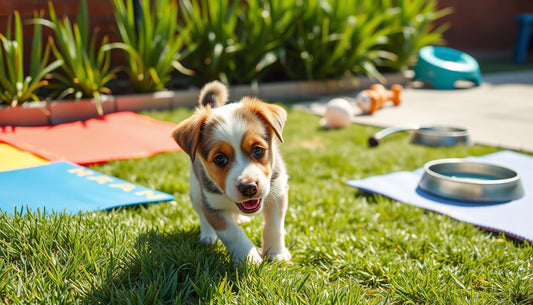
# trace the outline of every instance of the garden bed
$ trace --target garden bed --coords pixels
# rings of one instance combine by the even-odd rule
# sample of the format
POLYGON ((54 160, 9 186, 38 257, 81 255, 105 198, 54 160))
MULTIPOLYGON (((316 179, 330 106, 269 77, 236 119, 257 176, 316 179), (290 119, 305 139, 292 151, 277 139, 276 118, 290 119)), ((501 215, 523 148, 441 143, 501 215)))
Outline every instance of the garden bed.
MULTIPOLYGON (((357 91, 368 87, 376 81, 366 77, 360 77, 349 80, 301 81, 277 82, 261 84, 257 86, 247 85, 230 86, 230 99, 237 100, 244 96, 257 96, 268 101, 279 101, 303 99, 312 99, 322 96, 329 96, 343 94, 353 94, 357 91)), ((36 126, 51 125, 89 119, 99 116, 93 99, 83 99, 78 101, 59 101, 26 103, 20 106, 0 108, 0 126, 36 126)), ((161 91, 153 93, 110 96, 102 97, 102 108, 104 114, 120 111, 166 110, 178 107, 195 107, 200 89, 193 89, 170 91, 161 91)), ((402 73, 385 74, 386 83, 391 84, 407 84, 408 78, 402 73)))

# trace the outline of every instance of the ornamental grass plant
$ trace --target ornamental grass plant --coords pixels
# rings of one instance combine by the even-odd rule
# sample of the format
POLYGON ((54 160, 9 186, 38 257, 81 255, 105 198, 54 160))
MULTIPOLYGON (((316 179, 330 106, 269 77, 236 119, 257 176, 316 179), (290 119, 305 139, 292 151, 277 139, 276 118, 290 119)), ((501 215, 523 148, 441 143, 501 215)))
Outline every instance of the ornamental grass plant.
POLYGON ((201 85, 207 81, 216 80, 221 80, 226 83, 239 84, 257 82, 265 78, 274 79, 276 71, 275 67, 280 61, 285 59, 285 47, 293 32, 293 26, 299 17, 300 11, 296 1, 271 0, 265 1, 254 0, 238 2, 224 1, 215 2, 204 0, 198 1, 180 0, 181 13, 182 19, 181 23, 185 30, 187 44, 195 45, 195 51, 185 62, 187 66, 195 72, 194 83, 201 85))
POLYGON ((185 46, 184 39, 193 26, 192 24, 183 27, 178 31, 177 25, 178 15, 178 6, 176 1, 169 0, 151 1, 141 1, 138 14, 136 14, 133 0, 113 0, 114 14, 118 30, 121 38, 121 42, 112 44, 111 47, 123 49, 126 61, 125 70, 133 88, 137 92, 152 92, 165 89, 172 77, 172 72, 177 71, 191 76, 192 72, 186 68, 179 62, 197 47, 195 41, 185 46))
POLYGON ((188 27, 184 33, 186 44, 195 44, 195 52, 185 61, 187 66, 196 73, 195 83, 199 85, 211 80, 219 79, 233 84, 258 82, 264 80, 321 80, 356 75, 366 75, 383 81, 381 73, 383 69, 397 71, 412 65, 419 49, 425 45, 442 43, 441 36, 447 26, 433 28, 433 22, 447 14, 448 10, 436 10, 436 1, 430 0, 375 1, 369 0, 318 0, 304 1, 292 0, 282 1, 276 0, 264 1, 254 0, 239 2, 224 1, 213 3, 204 0, 200 1, 180 0, 182 25, 188 27), (188 32, 190 24, 195 25, 188 32))
POLYGON ((31 48, 30 63, 24 63, 24 38, 23 23, 18 12, 14 12, 14 36, 12 36, 12 18, 9 19, 6 34, 4 35, 0 33, 0 104, 4 103, 12 106, 16 106, 27 101, 39 101, 38 89, 49 84, 45 78, 48 74, 64 63, 60 58, 49 63, 50 44, 46 43, 43 53, 42 31, 41 25, 36 21, 39 15, 35 14, 33 23, 34 27, 33 38, 31 48))
POLYGON ((363 74, 382 80, 378 67, 383 60, 392 57, 393 53, 386 53, 383 49, 392 30, 391 28, 382 26, 388 12, 377 10, 376 2, 367 0, 356 0, 344 1, 338 0, 326 1, 315 0, 301 2, 302 17, 297 19, 295 32, 287 47, 287 59, 285 67, 288 75, 292 78, 299 79, 326 79, 348 74, 363 74))
POLYGON ((384 27, 393 29, 388 36, 388 41, 383 49, 395 55, 388 61, 383 64, 395 71, 405 70, 411 67, 415 64, 418 51, 423 47, 429 45, 440 45, 444 43, 442 35, 448 28, 447 23, 434 28, 433 22, 451 13, 451 8, 438 10, 436 1, 414 0, 400 0, 396 1, 388 0, 382 0, 382 10, 390 12, 384 22, 384 27))
POLYGON ((111 62, 108 44, 108 38, 104 36, 101 42, 97 42, 98 36, 96 32, 91 35, 89 28, 89 18, 86 0, 81 0, 76 20, 73 24, 67 16, 62 19, 58 18, 52 2, 49 2, 49 11, 50 19, 39 19, 40 24, 50 27, 54 32, 54 37, 49 39, 54 56, 62 61, 61 73, 54 73, 53 78, 57 81, 48 87, 56 91, 59 99, 68 96, 73 96, 77 101, 83 97, 94 98, 99 113, 103 114, 101 103, 101 94, 110 94, 111 92, 107 86, 108 82, 115 78, 118 67, 111 67, 111 62))

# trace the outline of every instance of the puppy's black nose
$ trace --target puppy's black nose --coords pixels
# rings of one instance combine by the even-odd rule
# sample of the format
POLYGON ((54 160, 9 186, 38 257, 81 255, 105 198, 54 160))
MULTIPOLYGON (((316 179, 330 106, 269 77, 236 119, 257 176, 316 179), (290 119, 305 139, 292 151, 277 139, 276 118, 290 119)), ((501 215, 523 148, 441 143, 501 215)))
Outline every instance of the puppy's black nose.
POLYGON ((257 192, 257 184, 254 182, 250 183, 243 183, 238 185, 238 188, 241 194, 246 197, 253 197, 257 192))

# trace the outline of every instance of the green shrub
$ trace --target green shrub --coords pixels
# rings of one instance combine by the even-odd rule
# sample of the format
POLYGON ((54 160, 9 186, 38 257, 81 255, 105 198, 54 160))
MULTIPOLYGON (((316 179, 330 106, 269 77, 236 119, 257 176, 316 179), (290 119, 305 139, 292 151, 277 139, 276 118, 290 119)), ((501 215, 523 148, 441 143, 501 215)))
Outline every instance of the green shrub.
POLYGON ((197 72, 196 84, 219 78, 228 83, 246 83, 267 79, 327 79, 344 75, 363 74, 382 80, 380 69, 401 70, 415 58, 419 49, 426 45, 439 43, 445 26, 433 29, 432 22, 448 13, 446 9, 437 11, 435 0, 313 0, 261 1, 255 0, 231 2, 226 1, 218 2, 181 0, 183 26, 194 25, 186 39, 186 43, 196 44, 197 49, 188 61, 190 68, 197 72))
POLYGON ((259 81, 266 78, 271 79, 275 79, 280 76, 277 75, 276 64, 285 61, 286 53, 285 46, 291 38, 294 32, 294 25, 301 15, 298 9, 298 0, 267 0, 263 1, 246 1, 246 5, 242 7, 240 16, 243 16, 239 21, 240 25, 237 29, 237 34, 239 41, 243 46, 241 50, 236 53, 236 72, 235 79, 237 83, 246 83, 259 81))
MULTIPOLYGON (((110 49, 120 49, 125 53, 126 66, 121 68, 126 72, 136 92, 152 92, 166 88, 177 70, 187 76, 185 82, 201 85, 208 81, 218 79, 229 84, 254 83, 261 81, 284 80, 324 79, 363 74, 383 81, 381 72, 402 70, 413 64, 419 49, 426 45, 442 43, 441 37, 447 26, 433 27, 433 21, 449 13, 449 9, 437 10, 436 0, 253 0, 242 1, 166 0, 140 1, 139 10, 135 13, 133 0, 112 0, 116 24, 122 41, 109 44, 106 36, 98 45, 95 36, 89 37, 87 5, 83 0, 78 13, 77 22, 72 24, 68 18, 58 20, 53 5, 49 4, 50 20, 39 18, 39 24, 48 26, 56 32, 50 43, 52 52, 63 64, 63 73, 54 75, 57 82, 49 86, 62 96, 74 94, 75 98, 92 97, 99 101, 101 93, 111 93, 106 85, 120 68, 111 68, 110 49)), ((23 79, 19 72, 11 72, 22 57, 15 49, 22 43, 13 44, 5 36, 2 40, 3 51, 1 72, 2 99, 16 105, 22 99, 36 98, 34 94, 10 93, 19 90, 34 92, 40 86, 47 85, 41 78, 60 64, 56 61, 49 66, 38 66, 47 62, 49 48, 42 56, 40 47, 32 47, 32 73, 40 72, 39 77, 34 74, 28 79, 23 79)), ((42 43, 34 38, 35 45, 42 43)))
POLYGON ((291 78, 302 79, 322 79, 338 77, 344 74, 362 73, 377 78, 382 78, 376 67, 382 60, 392 55, 382 50, 387 42, 387 36, 391 30, 382 26, 389 12, 377 10, 376 1, 360 0, 311 0, 302 2, 299 10, 303 12, 301 16, 296 23, 296 30, 287 47, 287 64, 285 65, 287 73, 291 78))
POLYGON ((185 69, 179 61, 188 54, 194 47, 194 43, 185 46, 183 37, 189 30, 190 26, 182 29, 182 33, 178 33, 177 29, 178 7, 176 1, 172 0, 146 1, 141 1, 141 11, 139 16, 134 15, 133 0, 127 0, 125 5, 123 0, 113 0, 115 18, 122 42, 113 44, 112 47, 124 49, 127 63, 126 71, 136 92, 151 92, 163 89, 171 79, 171 73, 177 70, 185 74, 191 74, 191 70, 185 69))
MULTIPOLYGON (((39 101, 39 97, 35 94, 39 88, 49 83, 44 79, 46 75, 62 64, 62 60, 58 59, 48 64, 50 45, 47 43, 43 54, 41 30, 41 25, 36 22, 34 24, 34 31, 31 49, 31 57, 29 65, 29 74, 25 76, 23 55, 24 45, 23 41, 24 37, 22 24, 19 13, 15 10, 14 17, 15 21, 14 34, 14 40, 12 40, 11 34, 11 19, 9 20, 6 35, 0 34, 0 103, 4 102, 14 106, 29 100, 39 101)), ((36 13, 34 20, 38 17, 36 13)))
POLYGON ((192 27, 186 38, 187 43, 196 45, 195 53, 187 61, 189 67, 196 72, 197 77, 195 83, 200 84, 212 80, 219 79, 227 83, 245 83, 256 82, 264 78, 284 55, 284 47, 293 30, 293 25, 299 14, 293 0, 274 0, 262 1, 258 0, 240 1, 213 1, 203 0, 199 1, 181 0, 182 27, 192 27))
POLYGON ((418 52, 421 48, 428 45, 443 44, 442 37, 442 33, 449 27, 446 25, 442 25, 436 28, 432 25, 434 21, 450 13, 450 9, 437 10, 437 0, 382 0, 383 6, 382 10, 387 10, 394 13, 388 15, 383 26, 394 30, 389 36, 388 43, 384 46, 384 50, 394 53, 395 57, 385 64, 394 70, 404 70, 415 63, 418 52))
POLYGON ((94 98, 96 102, 99 113, 102 113, 100 93, 108 94, 112 92, 105 86, 110 80, 114 78, 117 68, 110 69, 110 56, 108 44, 108 38, 104 37, 98 46, 96 42, 97 37, 96 33, 89 37, 89 26, 86 0, 82 0, 77 15, 76 22, 72 24, 68 18, 64 17, 62 21, 58 19, 52 2, 49 2, 49 8, 50 20, 40 19, 40 22, 54 30, 54 38, 50 40, 54 56, 60 59, 65 63, 61 66, 64 74, 55 74, 54 77, 59 82, 51 87, 58 92, 60 98, 72 94, 77 99, 84 97, 94 98))
POLYGON ((199 0, 201 1, 180 0, 181 14, 183 20, 182 29, 192 26, 190 31, 185 38, 186 44, 196 44, 196 49, 193 55, 187 61, 188 67, 192 69, 198 77, 198 82, 220 79, 228 83, 238 62, 235 62, 235 53, 243 47, 239 42, 236 33, 236 28, 238 25, 238 10, 239 2, 217 1, 199 0))

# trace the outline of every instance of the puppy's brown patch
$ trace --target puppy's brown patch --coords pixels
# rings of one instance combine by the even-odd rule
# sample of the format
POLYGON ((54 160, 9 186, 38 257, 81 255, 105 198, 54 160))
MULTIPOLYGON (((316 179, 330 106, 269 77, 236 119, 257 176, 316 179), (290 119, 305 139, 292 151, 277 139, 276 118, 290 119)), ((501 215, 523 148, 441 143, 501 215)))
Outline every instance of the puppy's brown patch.
POLYGON ((270 165, 271 156, 270 147, 266 140, 261 137, 257 134, 251 131, 245 134, 241 143, 241 147, 243 151, 248 157, 248 158, 258 166, 266 177, 270 177, 271 168, 270 165), (253 155, 253 151, 255 147, 259 147, 265 150, 263 157, 257 157, 253 155))
POLYGON ((225 182, 232 163, 234 159, 234 150, 232 146, 227 142, 221 141, 212 146, 204 160, 203 160, 207 173, 210 177, 217 185, 221 190, 225 190, 225 182), (219 154, 223 154, 228 160, 227 164, 223 167, 215 164, 214 160, 219 154))

